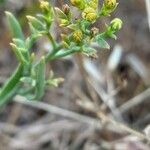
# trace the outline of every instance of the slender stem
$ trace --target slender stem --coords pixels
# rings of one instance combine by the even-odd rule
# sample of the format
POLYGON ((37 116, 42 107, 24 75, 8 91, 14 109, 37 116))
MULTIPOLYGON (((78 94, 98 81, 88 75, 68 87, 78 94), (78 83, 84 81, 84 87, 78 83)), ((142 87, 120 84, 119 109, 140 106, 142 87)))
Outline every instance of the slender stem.
POLYGON ((47 35, 52 44, 52 45, 55 50, 57 46, 57 44, 51 34, 51 33, 48 32, 47 35))
POLYGON ((72 50, 62 51, 64 52, 59 52, 52 56, 51 59, 52 60, 56 59, 67 56, 68 55, 72 54, 79 51, 80 50, 73 49, 72 50))
POLYGON ((46 56, 46 62, 50 60, 51 60, 51 59, 58 51, 62 49, 62 44, 59 44, 56 48, 51 51, 53 52, 49 52, 46 56))

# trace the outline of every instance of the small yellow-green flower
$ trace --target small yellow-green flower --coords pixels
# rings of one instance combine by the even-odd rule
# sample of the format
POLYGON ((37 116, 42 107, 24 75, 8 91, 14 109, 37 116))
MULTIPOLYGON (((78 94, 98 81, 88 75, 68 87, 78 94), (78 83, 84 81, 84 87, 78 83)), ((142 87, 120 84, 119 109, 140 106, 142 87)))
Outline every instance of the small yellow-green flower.
POLYGON ((98 0, 91 0, 88 4, 89 6, 95 9, 97 9, 98 5, 98 0))
POLYGON ((74 32, 73 35, 73 40, 76 42, 81 42, 82 38, 83 38, 83 34, 81 30, 78 30, 74 32))
POLYGON ((82 10, 84 9, 86 4, 85 0, 70 0, 71 4, 76 7, 82 10))
POLYGON ((49 9, 50 5, 49 7, 49 2, 45 1, 41 1, 40 4, 40 8, 45 11, 49 11, 49 9))
POLYGON ((111 10, 115 8, 117 3, 116 4, 116 0, 104 0, 104 4, 107 9, 111 10))
POLYGON ((121 29, 122 28, 122 24, 123 24, 122 20, 118 18, 116 18, 112 20, 110 24, 112 30, 117 31, 121 29))
POLYGON ((87 9, 86 7, 82 13, 82 18, 90 22, 91 22, 95 21, 97 17, 97 13, 95 9, 91 7, 87 7, 87 9))
POLYGON ((116 1, 117 0, 104 0, 103 7, 102 5, 101 13, 100 14, 104 16, 109 16, 110 14, 111 13, 115 10, 118 4, 116 1))

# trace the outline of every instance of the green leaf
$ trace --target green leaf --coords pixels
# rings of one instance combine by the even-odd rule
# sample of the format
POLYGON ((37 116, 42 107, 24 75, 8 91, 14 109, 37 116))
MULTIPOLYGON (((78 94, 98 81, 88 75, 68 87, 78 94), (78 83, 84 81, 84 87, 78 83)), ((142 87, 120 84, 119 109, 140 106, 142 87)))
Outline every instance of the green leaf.
POLYGON ((23 77, 19 80, 22 82, 26 84, 28 84, 33 87, 35 87, 36 83, 36 81, 30 77, 23 77))
POLYGON ((40 61, 35 67, 35 76, 36 84, 35 91, 35 95, 34 99, 38 99, 42 98, 43 94, 44 96, 45 84, 45 59, 43 56, 40 61))
POLYGON ((19 65, 16 70, 11 77, 10 77, 2 88, 0 92, 0 107, 7 103, 9 100, 12 100, 12 98, 17 92, 19 86, 20 78, 22 77, 23 69, 23 65, 19 65))
POLYGON ((111 34, 110 37, 116 40, 117 38, 118 37, 114 34, 111 34))
POLYGON ((64 14, 64 12, 57 7, 55 7, 55 10, 57 14, 60 19, 68 19, 66 14, 64 14))
POLYGON ((13 41, 14 43, 17 47, 25 49, 25 42, 23 40, 19 39, 13 38, 13 41))
POLYGON ((19 23, 12 13, 6 11, 5 13, 6 13, 7 18, 10 30, 13 37, 15 38, 24 40, 24 36, 21 28, 19 23))
POLYGON ((29 49, 30 49, 38 38, 42 36, 42 34, 38 33, 34 33, 32 34, 26 39, 25 44, 28 50, 29 49))
POLYGON ((62 83, 64 80, 64 78, 58 77, 60 78, 55 78, 54 75, 53 71, 50 71, 50 74, 48 80, 46 82, 47 85, 52 86, 58 87, 59 83, 62 83))
POLYGON ((80 23, 81 28, 83 32, 87 32, 87 30, 90 24, 91 23, 86 20, 82 20, 80 23))
POLYGON ((78 24, 71 24, 67 26, 69 29, 74 30, 74 31, 79 29, 79 28, 78 24))
POLYGON ((27 53, 26 52, 26 50, 24 49, 18 48, 15 44, 11 43, 10 44, 12 47, 12 49, 14 53, 16 56, 16 57, 20 63, 26 65, 24 64, 28 64, 28 63, 23 54, 27 53))
POLYGON ((10 45, 11 45, 16 56, 18 60, 22 60, 23 61, 19 61, 26 64, 27 64, 27 62, 29 59, 29 54, 28 47, 26 47, 26 45, 24 41, 20 39, 13 39, 13 42, 15 43, 10 43, 10 45), (20 58, 18 59, 18 55, 20 58))
POLYGON ((33 26, 30 22, 29 24, 29 27, 32 35, 33 34, 38 34, 38 32, 33 26))
POLYGON ((110 49, 110 46, 101 35, 97 35, 95 38, 95 40, 98 44, 100 48, 109 49, 110 49))
POLYGON ((93 48, 88 45, 84 45, 82 48, 82 53, 88 56, 88 57, 91 56, 96 55, 97 51, 93 48))
POLYGON ((41 31, 46 30, 45 25, 45 24, 40 21, 40 20, 35 17, 31 16, 27 16, 27 18, 32 25, 36 30, 41 31))

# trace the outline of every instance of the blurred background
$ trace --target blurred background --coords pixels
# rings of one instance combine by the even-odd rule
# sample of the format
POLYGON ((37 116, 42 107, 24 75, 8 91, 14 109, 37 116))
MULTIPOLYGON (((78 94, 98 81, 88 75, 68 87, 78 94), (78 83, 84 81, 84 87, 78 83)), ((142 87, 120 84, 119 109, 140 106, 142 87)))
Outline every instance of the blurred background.
MULTIPOLYGON (((103 18, 94 25, 103 31, 104 24, 111 21, 112 18, 117 17, 121 18, 124 23, 123 27, 117 35, 119 39, 115 40, 108 40, 111 46, 111 50, 98 49, 98 59, 89 59, 84 56, 76 55, 58 60, 53 61, 48 64, 48 69, 52 69, 57 77, 62 77, 66 80, 57 88, 51 87, 47 89, 42 101, 32 102, 25 101, 23 97, 16 96, 12 102, 0 111, 0 150, 148 150, 150 145, 150 68, 150 31, 148 21, 149 0, 134 0, 119 0, 119 6, 109 19, 103 18)), ((26 36, 28 36, 29 32, 26 15, 34 15, 40 11, 38 0, 0 0, 0 85, 2 85, 12 73, 16 66, 17 62, 10 48, 11 37, 7 25, 4 11, 10 11, 18 18, 21 25, 26 36)), ((41 49, 46 51, 50 46, 46 38, 42 38, 37 41, 33 48, 40 55, 41 49)), ((52 33, 58 41, 60 38, 61 29, 54 24, 52 28, 52 33)), ((69 2, 64 0, 52 0, 53 5, 62 8, 62 5, 69 2)), ((100 7, 103 1, 100 0, 100 7)), ((78 13, 74 9, 74 13, 78 13)))

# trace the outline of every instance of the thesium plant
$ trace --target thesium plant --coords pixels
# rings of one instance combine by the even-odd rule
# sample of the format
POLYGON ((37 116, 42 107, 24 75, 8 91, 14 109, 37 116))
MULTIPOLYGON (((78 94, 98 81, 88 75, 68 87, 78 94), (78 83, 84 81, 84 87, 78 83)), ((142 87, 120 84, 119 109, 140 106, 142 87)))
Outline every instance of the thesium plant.
POLYGON ((13 99, 14 96, 18 94, 26 97, 30 100, 37 100, 41 99, 44 94, 45 86, 52 85, 56 86, 63 80, 60 78, 54 78, 53 73, 50 73, 49 77, 46 77, 45 73, 46 67, 46 63, 50 61, 76 53, 81 53, 86 55, 89 57, 96 57, 96 49, 92 48, 93 43, 97 43, 100 48, 109 48, 109 44, 106 42, 106 38, 112 38, 116 39, 116 32, 121 29, 122 25, 122 21, 118 18, 113 19, 110 24, 106 25, 105 30, 100 32, 98 28, 94 27, 94 23, 102 17, 104 16, 109 17, 116 8, 118 4, 115 0, 104 0, 103 4, 100 8, 97 0, 70 0, 70 6, 64 5, 62 9, 57 8, 53 8, 48 1, 40 1, 41 14, 39 14, 36 16, 27 16, 29 26, 31 33, 29 37, 25 37, 23 33, 19 23, 15 17, 10 12, 6 12, 6 14, 10 30, 13 36, 11 46, 14 53, 18 61, 18 65, 16 69, 9 79, 5 82, 3 86, 0 90, 0 106, 2 106, 8 102, 13 99), (52 50, 46 53, 40 58, 36 59, 36 53, 33 53, 32 48, 33 45, 40 36, 47 36, 52 46, 52 50), (62 41, 56 41, 50 31, 52 24, 57 20, 60 28, 64 28, 68 29, 68 34, 60 34, 62 41), (70 7, 75 7, 80 14, 78 18, 74 18, 72 13, 70 7))

